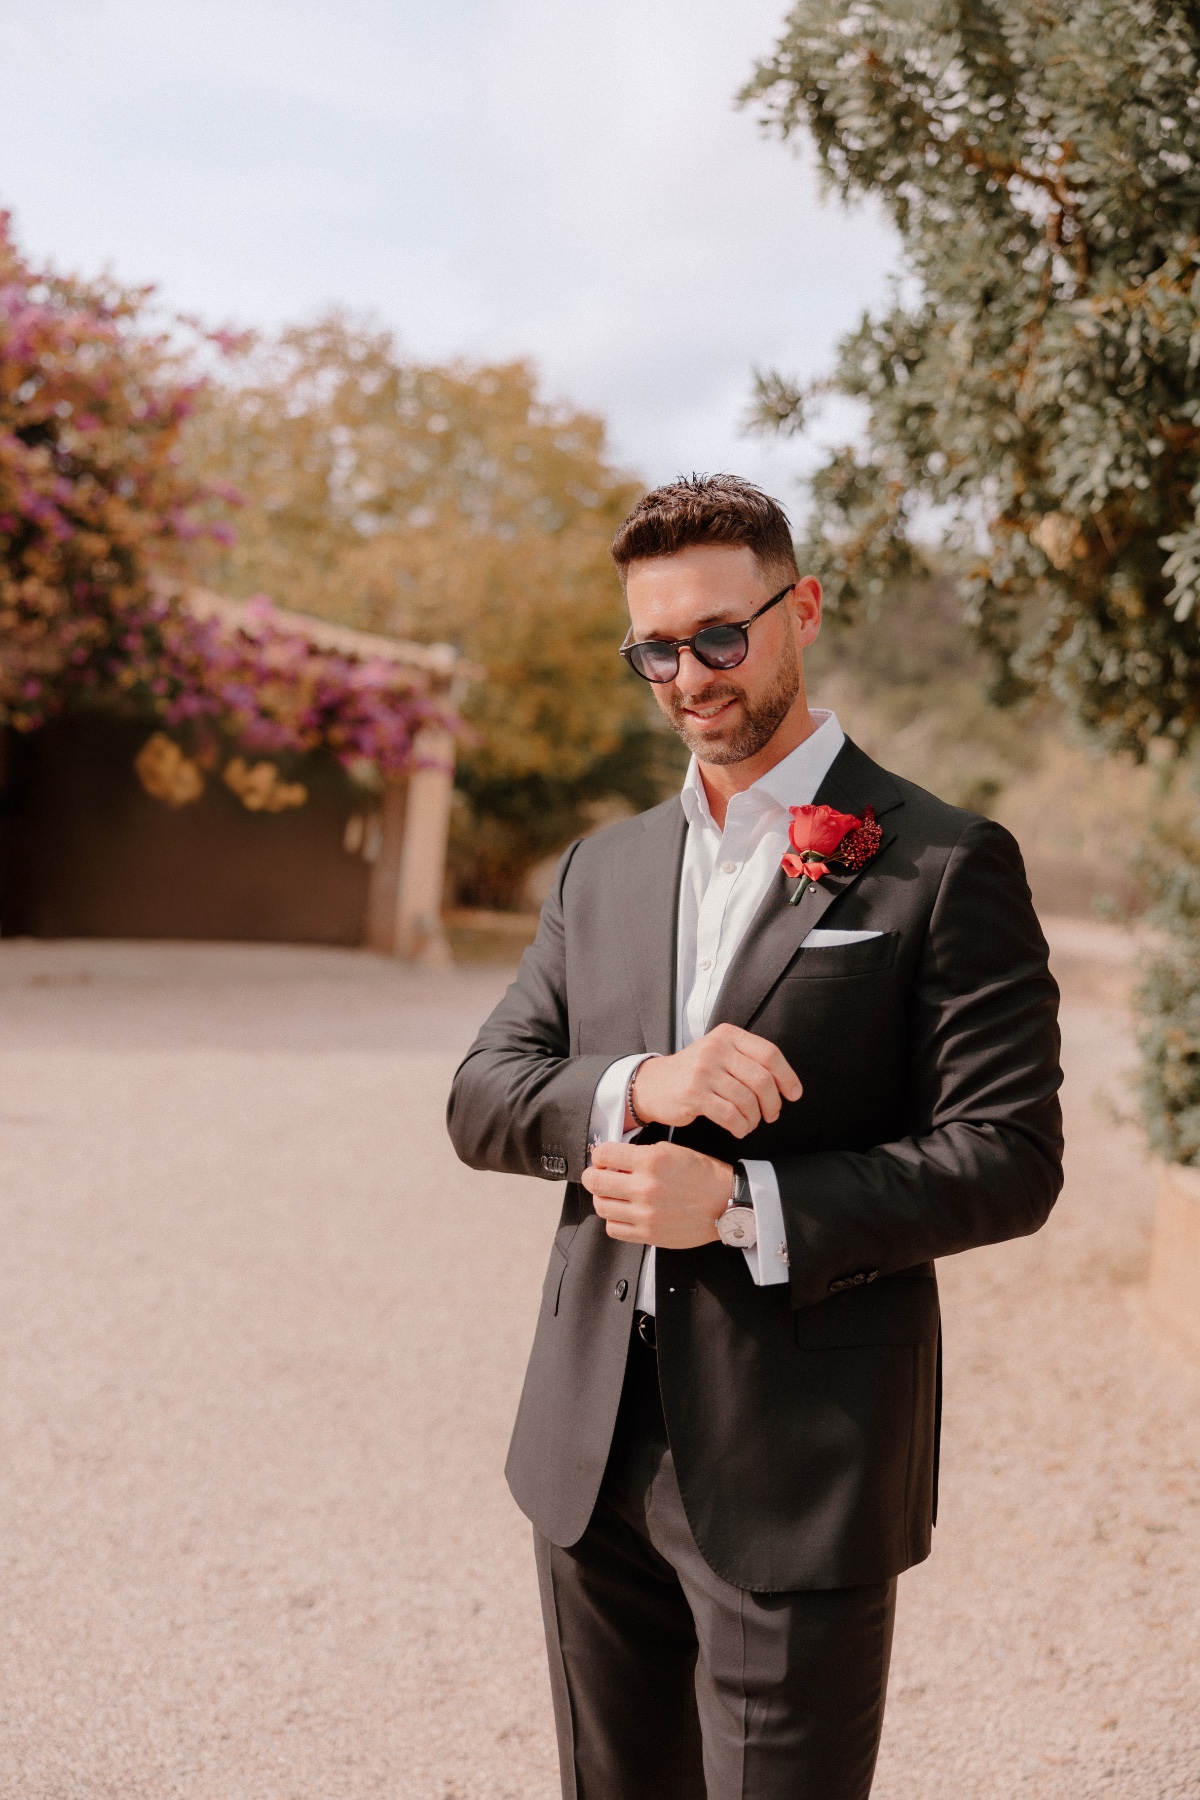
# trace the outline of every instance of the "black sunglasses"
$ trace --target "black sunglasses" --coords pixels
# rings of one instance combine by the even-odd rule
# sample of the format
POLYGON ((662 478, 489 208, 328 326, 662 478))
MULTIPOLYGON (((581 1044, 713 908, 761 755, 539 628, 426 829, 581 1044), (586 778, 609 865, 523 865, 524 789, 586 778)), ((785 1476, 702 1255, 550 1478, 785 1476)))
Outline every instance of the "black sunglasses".
POLYGON ((678 675, 680 652, 686 648, 706 667, 712 670, 727 670, 737 667, 745 660, 749 650, 748 628, 786 597, 796 584, 792 582, 769 600, 748 619, 738 624, 718 624, 706 627, 690 638, 677 640, 647 640, 621 646, 619 652, 640 676, 652 683, 668 683, 678 675))

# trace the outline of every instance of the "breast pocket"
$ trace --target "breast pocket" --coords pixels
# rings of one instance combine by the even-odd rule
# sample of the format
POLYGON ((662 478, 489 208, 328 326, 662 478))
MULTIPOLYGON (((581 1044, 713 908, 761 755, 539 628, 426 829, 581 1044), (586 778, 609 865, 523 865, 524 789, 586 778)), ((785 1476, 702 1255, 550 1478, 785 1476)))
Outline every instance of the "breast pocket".
POLYGON ((819 945, 801 949, 784 978, 788 981, 829 979, 877 973, 890 967, 894 960, 900 939, 899 932, 886 932, 858 942, 835 945, 819 945))

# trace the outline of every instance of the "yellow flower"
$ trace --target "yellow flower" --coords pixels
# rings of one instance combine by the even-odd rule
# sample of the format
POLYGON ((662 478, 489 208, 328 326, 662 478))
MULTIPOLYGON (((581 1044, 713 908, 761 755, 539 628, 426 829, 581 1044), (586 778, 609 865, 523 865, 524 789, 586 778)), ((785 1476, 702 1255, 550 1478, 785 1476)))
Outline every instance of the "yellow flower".
POLYGON ((134 760, 134 768, 145 791, 175 809, 199 800, 204 788, 204 778, 197 764, 185 755, 179 745, 160 730, 149 737, 134 760))
POLYGON ((247 810, 275 812, 304 805, 308 797, 306 787, 300 783, 289 783, 281 780, 276 765, 264 760, 249 766, 243 757, 238 756, 231 759, 224 772, 225 784, 238 796, 247 810))

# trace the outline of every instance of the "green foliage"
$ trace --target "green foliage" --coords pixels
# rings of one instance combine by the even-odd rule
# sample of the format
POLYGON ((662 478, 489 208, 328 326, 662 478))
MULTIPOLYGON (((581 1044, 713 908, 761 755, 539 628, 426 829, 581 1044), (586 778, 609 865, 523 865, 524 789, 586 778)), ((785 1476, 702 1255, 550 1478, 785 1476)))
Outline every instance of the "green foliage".
MULTIPOLYGON (((850 608, 885 594, 914 557, 912 521, 936 508, 969 566, 962 588, 968 614, 995 664, 997 697, 1052 692, 1105 744, 1143 755, 1155 737, 1187 742, 1200 718, 1200 15, 1173 0, 853 0, 798 0, 779 44, 744 93, 784 137, 806 127, 828 184, 845 199, 870 193, 886 207, 902 238, 907 274, 886 314, 868 318, 843 342, 830 388, 862 401, 868 414, 867 450, 841 450, 817 478, 807 552, 835 604, 850 608)), ((775 375, 759 378, 759 423, 778 430, 819 397, 775 375)))
POLYGON ((191 430, 188 453, 197 472, 233 483, 244 499, 234 545, 200 550, 196 570, 212 586, 239 597, 266 590, 281 605, 395 636, 454 643, 487 671, 462 708, 475 734, 461 752, 451 865, 458 899, 471 904, 513 904, 527 867, 584 827, 588 802, 615 791, 641 807, 657 799, 664 738, 646 694, 615 653, 628 623, 607 546, 639 489, 607 460, 601 420, 544 403, 526 364, 425 366, 404 359, 390 334, 334 315, 249 347, 238 378, 210 386, 191 430))
POLYGON ((493 908, 509 908, 519 896, 530 864, 557 852, 592 823, 593 811, 616 795, 638 810, 649 808, 679 786, 687 759, 677 739, 652 723, 642 729, 629 730, 613 755, 596 759, 583 774, 572 779, 544 773, 514 780, 502 774, 482 775, 477 764, 466 758, 459 770, 449 860, 452 887, 462 904, 493 908))
POLYGON ((1194 808, 1178 802, 1159 814, 1143 864, 1156 902, 1151 917, 1163 934, 1145 972, 1138 996, 1141 1099, 1151 1143, 1167 1160, 1200 1165, 1200 818, 1194 808))
MULTIPOLYGON (((841 450, 817 476, 806 555, 843 611, 883 604, 914 560, 913 519, 941 515, 968 571, 960 585, 967 615, 994 664, 993 696, 1056 695, 1098 743, 1142 757, 1161 738, 1186 751, 1200 732, 1200 12, 1178 0, 797 0, 779 45, 744 92, 783 136, 807 127, 827 183, 845 199, 869 193, 885 206, 900 235, 907 269, 888 312, 864 320, 841 344, 834 378, 807 392, 779 375, 759 377, 757 419, 764 430, 794 426, 823 389, 858 399, 867 413, 866 450, 841 450)), ((1159 833, 1149 872, 1167 942, 1141 990, 1143 1097, 1152 1140, 1166 1157, 1191 1162, 1200 1150, 1200 833, 1177 820, 1159 833)))
POLYGON ((833 631, 825 631, 804 658, 809 689, 817 703, 833 706, 851 735, 892 768, 951 802, 994 817, 1001 795, 1032 772, 1041 760, 1048 721, 1039 716, 1052 708, 1000 710, 987 702, 983 686, 984 663, 957 605, 952 570, 943 569, 934 575, 896 580, 885 607, 863 607, 833 631))

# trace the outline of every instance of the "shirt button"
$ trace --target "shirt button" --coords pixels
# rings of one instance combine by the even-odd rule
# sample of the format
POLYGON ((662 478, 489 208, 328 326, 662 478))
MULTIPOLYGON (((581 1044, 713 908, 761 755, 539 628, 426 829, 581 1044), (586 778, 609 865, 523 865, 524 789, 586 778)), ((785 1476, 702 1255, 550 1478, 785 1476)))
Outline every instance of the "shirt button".
POLYGON ((732 861, 726 861, 721 865, 723 874, 730 875, 736 872, 738 865, 732 861))
POLYGON ((700 960, 698 967, 703 971, 708 971, 711 967, 711 959, 705 958, 700 960))

